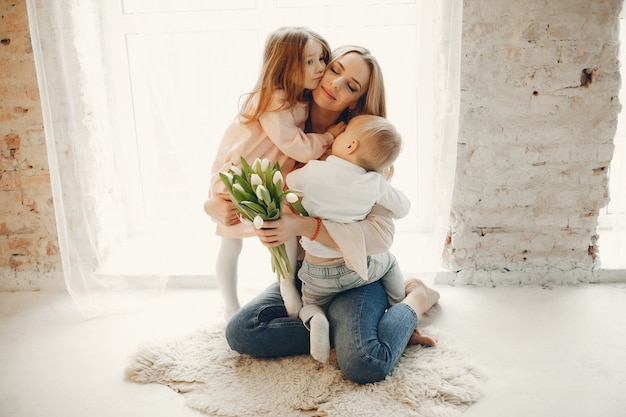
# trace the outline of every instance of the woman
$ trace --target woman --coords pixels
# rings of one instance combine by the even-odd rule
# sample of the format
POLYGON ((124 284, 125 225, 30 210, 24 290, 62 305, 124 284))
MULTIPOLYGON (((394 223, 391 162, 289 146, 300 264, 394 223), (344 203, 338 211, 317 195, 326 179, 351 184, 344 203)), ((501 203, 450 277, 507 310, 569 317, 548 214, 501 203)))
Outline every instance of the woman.
MULTIPOLYGON (((407 298, 387 310, 387 296, 381 281, 342 293, 333 299, 328 309, 331 338, 340 368, 349 379, 357 383, 368 383, 384 379, 394 367, 408 344, 416 343, 432 345, 437 342, 417 330, 418 318, 438 301, 438 292, 428 288, 420 280, 412 279, 405 283, 407 298)), ((386 117, 386 109, 382 73, 377 61, 364 47, 346 46, 336 49, 319 86, 314 90, 306 131, 319 132, 340 120, 348 121, 353 115, 368 114, 386 117)), ((276 357, 309 353, 309 332, 300 319, 288 317, 277 283, 272 285, 236 313, 226 327, 226 338, 231 348, 239 352, 259 357, 276 357)), ((389 251, 392 242, 394 229, 390 211, 376 205, 366 219, 358 223, 342 224, 325 221, 320 227, 314 218, 291 215, 286 209, 280 220, 267 223, 256 233, 264 245, 270 247, 276 246, 296 236, 314 236, 322 243, 337 248, 343 252, 348 266, 357 257, 389 251)), ((225 224, 239 223, 238 211, 232 205, 220 199, 210 199, 205 204, 205 210, 215 221, 225 224)))

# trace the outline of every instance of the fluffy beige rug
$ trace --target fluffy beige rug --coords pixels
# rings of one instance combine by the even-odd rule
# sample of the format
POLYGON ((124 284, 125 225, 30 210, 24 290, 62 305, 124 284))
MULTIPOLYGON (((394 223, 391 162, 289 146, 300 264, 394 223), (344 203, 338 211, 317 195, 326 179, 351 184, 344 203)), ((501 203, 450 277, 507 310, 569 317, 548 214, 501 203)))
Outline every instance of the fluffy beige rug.
POLYGON ((361 385, 355 384, 345 379, 332 356, 329 364, 320 364, 307 355, 277 359, 257 359, 236 353, 228 348, 221 328, 197 331, 184 337, 145 345, 132 357, 126 371, 127 379, 140 383, 157 383, 167 385, 184 395, 188 405, 211 416, 243 417, 252 416, 330 416, 353 417, 377 416, 451 417, 461 415, 465 409, 480 397, 485 374, 449 336, 431 326, 424 329, 426 333, 437 338, 439 343, 435 348, 408 347, 394 370, 383 382, 361 385))

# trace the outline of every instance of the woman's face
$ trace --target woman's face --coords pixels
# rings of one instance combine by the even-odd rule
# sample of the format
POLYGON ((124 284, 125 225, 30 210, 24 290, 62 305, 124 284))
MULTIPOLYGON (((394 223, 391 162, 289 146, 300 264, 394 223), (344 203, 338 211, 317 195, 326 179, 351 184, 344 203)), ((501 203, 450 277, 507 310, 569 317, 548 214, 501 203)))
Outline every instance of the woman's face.
POLYGON ((351 52, 342 56, 328 65, 320 84, 312 93, 314 102, 320 107, 326 110, 340 112, 349 107, 354 107, 361 96, 366 93, 369 86, 370 69, 368 65, 359 53, 355 52, 351 52))

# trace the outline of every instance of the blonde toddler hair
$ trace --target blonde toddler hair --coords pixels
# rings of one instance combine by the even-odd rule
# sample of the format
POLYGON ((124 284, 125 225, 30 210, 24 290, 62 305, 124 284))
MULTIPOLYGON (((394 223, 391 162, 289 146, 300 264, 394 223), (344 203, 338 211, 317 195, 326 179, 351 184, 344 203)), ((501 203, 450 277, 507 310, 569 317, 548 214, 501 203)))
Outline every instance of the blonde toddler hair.
POLYGON ((368 171, 376 171, 381 172, 390 167, 395 161, 400 153, 402 145, 401 135, 397 131, 395 127, 390 121, 383 117, 372 115, 359 115, 352 118, 349 123, 359 141, 359 146, 360 150, 357 155, 358 164, 368 171))

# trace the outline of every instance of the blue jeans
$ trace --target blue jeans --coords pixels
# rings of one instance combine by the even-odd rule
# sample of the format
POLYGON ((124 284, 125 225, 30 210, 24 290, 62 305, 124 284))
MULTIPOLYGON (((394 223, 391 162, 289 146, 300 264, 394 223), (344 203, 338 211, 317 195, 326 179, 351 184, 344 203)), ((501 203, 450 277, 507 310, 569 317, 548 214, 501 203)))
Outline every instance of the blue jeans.
MULTIPOLYGON (((341 293, 332 300, 327 311, 330 326, 331 342, 334 346, 339 366, 347 378, 356 383, 368 383, 383 380, 393 368, 401 356, 408 343, 410 336, 418 324, 418 316, 412 308, 402 303, 394 305, 387 310, 387 296, 381 281, 377 281, 370 284, 341 293)), ((274 282, 262 293, 242 308, 231 318, 226 328, 226 338, 231 348, 240 353, 258 357, 277 357, 306 354, 310 352, 309 333, 300 319, 288 317, 283 303, 278 284, 274 282)))
POLYGON ((404 278, 394 256, 389 252, 367 256, 367 265, 368 281, 361 278, 358 273, 348 268, 344 262, 333 266, 311 264, 305 260, 296 275, 302 283, 302 300, 305 305, 311 304, 324 307, 337 294, 346 290, 370 284, 381 279, 388 296, 388 305, 395 305, 404 298, 405 294, 404 278))

